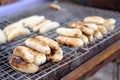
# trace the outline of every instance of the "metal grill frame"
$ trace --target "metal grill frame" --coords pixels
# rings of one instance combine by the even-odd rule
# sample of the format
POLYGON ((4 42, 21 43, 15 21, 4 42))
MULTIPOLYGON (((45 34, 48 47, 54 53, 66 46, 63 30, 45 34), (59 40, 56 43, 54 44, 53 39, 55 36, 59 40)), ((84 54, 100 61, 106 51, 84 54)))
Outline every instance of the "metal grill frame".
MULTIPOLYGON (((106 48, 110 45, 116 41, 120 39, 119 37, 115 37, 118 36, 120 36, 120 23, 118 23, 115 25, 117 26, 115 30, 112 31, 107 33, 102 40, 96 40, 96 39, 88 44, 80 47, 81 48, 70 48, 65 46, 61 46, 63 50, 64 54, 64 59, 60 62, 56 63, 50 62, 48 62, 40 66, 40 70, 37 73, 33 74, 28 74, 22 73, 11 68, 8 62, 9 57, 12 55, 12 51, 16 46, 20 45, 24 45, 24 42, 27 38, 32 37, 40 34, 32 32, 31 35, 25 36, 18 38, 14 41, 6 44, 1 44, 0 51, 0 79, 17 80, 15 79, 19 80, 23 79, 28 80, 34 79, 38 80, 39 79, 45 79, 45 80, 49 79, 47 78, 56 80, 61 78, 61 77, 65 75, 77 67, 84 62, 98 53, 102 50, 106 48), (105 43, 108 41, 110 41, 109 43, 105 43), (65 69, 61 69, 64 67, 66 67, 65 69), (111 38, 115 38, 114 40, 111 38), (104 45, 105 44, 107 45, 104 45)), ((57 21, 63 26, 67 27, 68 22, 71 21, 83 20, 83 18, 87 16, 96 15, 101 16, 105 18, 114 18, 119 22, 120 18, 117 16, 120 16, 120 13, 111 11, 95 9, 96 8, 92 8, 80 6, 74 4, 63 2, 65 3, 60 2, 62 3, 58 3, 62 6, 62 11, 55 11, 49 8, 49 3, 45 4, 45 5, 40 7, 38 6, 32 8, 32 9, 25 11, 21 12, 20 14, 16 13, 15 16, 7 16, 7 18, 1 17, 0 18, 1 19, 0 23, 0 27, 2 28, 9 24, 10 24, 23 18, 29 16, 36 14, 39 15, 45 15, 47 19, 54 20, 52 21, 57 21)), ((55 30, 52 31, 45 34, 43 35, 49 37, 55 39, 57 35, 55 32, 55 30)))

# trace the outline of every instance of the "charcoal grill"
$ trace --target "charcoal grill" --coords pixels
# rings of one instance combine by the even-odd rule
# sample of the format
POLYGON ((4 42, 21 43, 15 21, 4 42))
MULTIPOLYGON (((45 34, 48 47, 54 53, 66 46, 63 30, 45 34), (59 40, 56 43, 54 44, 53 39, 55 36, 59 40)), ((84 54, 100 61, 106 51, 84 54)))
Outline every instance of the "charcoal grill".
MULTIPOLYGON (((99 40, 95 40, 86 45, 82 46, 79 48, 70 48, 65 46, 61 46, 63 50, 64 54, 64 59, 60 62, 56 63, 50 62, 48 62, 40 66, 39 65, 40 69, 37 73, 33 74, 26 74, 15 70, 11 68, 8 62, 8 60, 12 53, 13 49, 17 46, 21 45, 25 45, 24 42, 27 38, 32 37, 36 35, 38 35, 38 33, 36 33, 32 32, 31 34, 27 36, 23 36, 18 38, 14 41, 13 42, 9 42, 6 44, 0 44, 0 79, 3 80, 3 79, 8 80, 30 80, 40 80, 38 79, 45 80, 57 80, 64 76, 79 66, 83 63, 109 46, 120 39, 120 22, 119 24, 120 18, 120 13, 118 12, 109 11, 105 10, 101 10, 93 8, 85 7, 70 3, 66 2, 62 2, 58 3, 62 6, 62 10, 60 11, 56 11, 48 7, 50 3, 47 3, 42 6, 37 5, 33 7, 28 10, 22 11, 21 13, 17 13, 13 15, 3 16, 0 17, 0 28, 2 28, 2 29, 7 25, 15 22, 23 18, 34 15, 43 15, 48 19, 59 22, 61 25, 67 27, 67 26, 70 20, 71 21, 83 20, 84 17, 89 16, 96 15, 101 16, 105 18, 115 18, 117 21, 115 30, 109 32, 105 35, 104 35, 103 39, 99 40)), ((49 37, 53 39, 54 39, 58 36, 57 35, 55 32, 55 30, 52 31, 45 34, 43 35, 49 37)))

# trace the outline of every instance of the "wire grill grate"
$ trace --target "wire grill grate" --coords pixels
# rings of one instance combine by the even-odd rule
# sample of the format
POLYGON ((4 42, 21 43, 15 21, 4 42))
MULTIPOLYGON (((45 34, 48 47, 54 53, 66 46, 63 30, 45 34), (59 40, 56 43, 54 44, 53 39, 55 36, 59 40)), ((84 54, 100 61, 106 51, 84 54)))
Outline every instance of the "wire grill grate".
MULTIPOLYGON (((88 52, 90 55, 91 49, 93 49, 99 47, 99 45, 103 45, 104 43, 112 38, 117 35, 119 35, 120 37, 120 22, 119 24, 120 18, 119 19, 120 14, 118 12, 108 11, 95 9, 87 7, 84 7, 76 5, 69 3, 60 3, 60 4, 62 7, 63 8, 62 11, 55 11, 49 8, 48 5, 50 4, 47 4, 43 6, 39 7, 39 6, 34 7, 34 8, 27 11, 22 12, 19 14, 17 13, 13 16, 9 16, 6 18, 1 17, 0 26, 2 30, 3 28, 3 27, 9 24, 19 20, 28 16, 35 15, 35 14, 39 15, 43 15, 47 16, 45 17, 54 21, 58 21, 63 26, 67 27, 68 22, 71 21, 83 20, 84 17, 92 15, 96 15, 101 16, 105 18, 109 18, 111 17, 116 19, 118 23, 116 24, 117 28, 113 31, 112 31, 105 35, 104 36, 102 40, 95 40, 86 45, 82 46, 79 48, 69 48, 65 46, 61 46, 63 50, 64 54, 64 59, 60 62, 56 63, 50 62, 48 62, 40 66, 40 70, 37 73, 33 74, 28 74, 22 73, 11 68, 8 62, 8 60, 12 53, 12 51, 15 47, 20 45, 24 45, 24 42, 27 38, 32 37, 36 35, 38 35, 38 33, 36 33, 32 32, 31 35, 21 37, 10 43, 5 44, 1 44, 0 47, 0 79, 13 80, 28 80, 33 79, 31 80, 38 79, 42 79, 49 75, 49 74, 54 72, 59 74, 60 76, 60 72, 59 69, 60 69, 64 66, 68 64, 70 65, 70 70, 72 70, 76 67, 80 65, 80 64, 86 60, 83 59, 85 59, 84 57, 88 55, 88 52)), ((44 35, 55 40, 55 39, 57 36, 57 34, 55 32, 55 30, 52 31, 45 34, 44 35)), ((110 44, 113 42, 109 43, 110 44)))

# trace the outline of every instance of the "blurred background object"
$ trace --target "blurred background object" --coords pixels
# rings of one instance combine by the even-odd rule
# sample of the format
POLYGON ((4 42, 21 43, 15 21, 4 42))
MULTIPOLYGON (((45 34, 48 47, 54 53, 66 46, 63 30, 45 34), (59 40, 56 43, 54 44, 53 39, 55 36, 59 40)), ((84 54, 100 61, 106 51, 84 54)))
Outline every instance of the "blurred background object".
POLYGON ((12 3, 18 1, 16 0, 0 0, 0 5, 4 5, 12 3))
POLYGON ((37 5, 41 5, 46 2, 50 0, 0 0, 0 16, 4 16, 13 14, 17 12, 18 13, 31 8, 37 5), (29 6, 29 7, 28 8, 28 6, 29 6))

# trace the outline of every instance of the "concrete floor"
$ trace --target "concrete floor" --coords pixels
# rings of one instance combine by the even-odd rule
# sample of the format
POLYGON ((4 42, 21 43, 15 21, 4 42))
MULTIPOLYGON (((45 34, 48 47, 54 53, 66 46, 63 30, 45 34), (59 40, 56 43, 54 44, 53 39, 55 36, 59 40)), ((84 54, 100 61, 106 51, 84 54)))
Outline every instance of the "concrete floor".
MULTIPOLYGON (((118 80, 116 77, 116 70, 117 72, 116 64, 115 63, 111 63, 101 69, 96 73, 92 76, 89 78, 84 80, 118 80)), ((119 70, 119 72, 120 72, 120 71, 119 70)))

